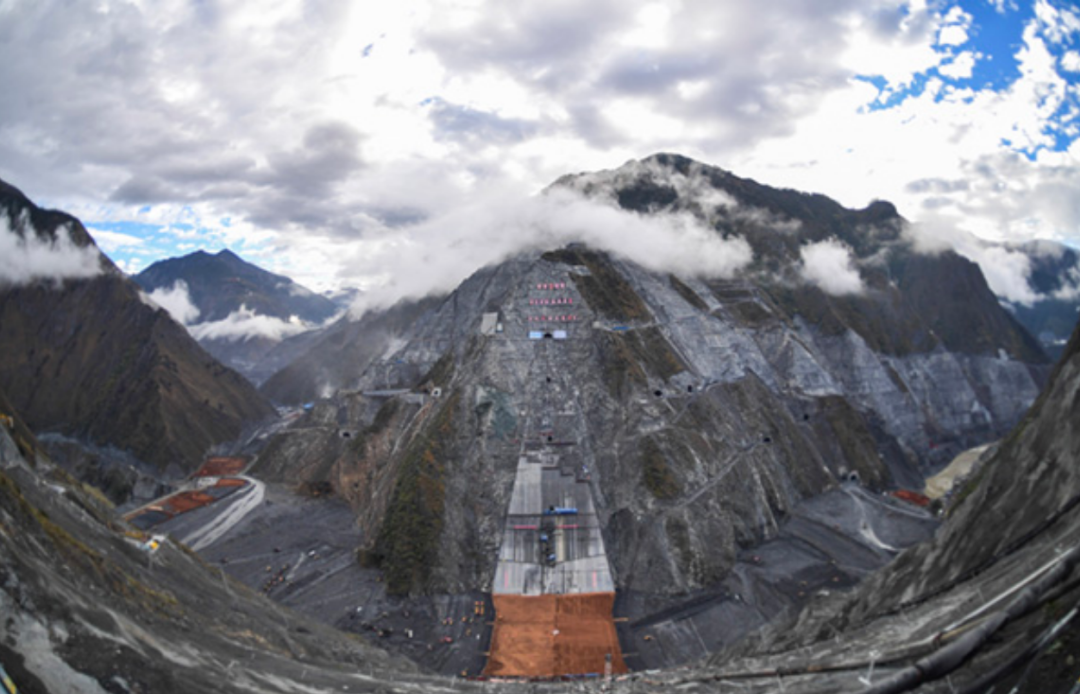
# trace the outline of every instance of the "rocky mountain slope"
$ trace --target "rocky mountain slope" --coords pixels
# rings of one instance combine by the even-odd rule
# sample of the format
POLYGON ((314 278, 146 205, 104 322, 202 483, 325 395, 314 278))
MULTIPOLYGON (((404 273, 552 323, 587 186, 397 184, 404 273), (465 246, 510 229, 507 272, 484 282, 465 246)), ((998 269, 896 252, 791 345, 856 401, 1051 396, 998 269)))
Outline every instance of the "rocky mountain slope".
POLYGON ((338 306, 328 298, 314 293, 285 276, 272 273, 242 259, 228 249, 213 254, 200 251, 181 257, 156 262, 135 276, 134 280, 148 293, 169 292, 184 294, 197 313, 187 321, 189 329, 203 347, 217 359, 241 372, 257 385, 277 369, 277 363, 262 364, 262 358, 285 338, 316 328, 340 311, 338 306))
POLYGON ((0 613, 0 663, 21 694, 133 692, 282 692, 371 691, 428 692, 446 683, 421 674, 406 660, 392 657, 367 643, 301 617, 214 570, 183 546, 164 539, 155 551, 148 548, 149 537, 126 526, 101 499, 44 458, 25 457, 8 424, 0 422, 0 613))
MULTIPOLYGON (((124 277, 106 257, 100 255, 101 271, 90 277, 63 280, 39 279, 0 286, 0 342, 5 356, 0 366, 0 387, 35 432, 53 432, 129 452, 160 473, 174 476, 194 469, 209 446, 238 437, 244 425, 273 414, 273 407, 239 375, 215 361, 163 310, 146 302, 135 284, 124 277)), ((0 185, 0 211, 11 233, 23 238, 52 239, 68 234, 77 248, 93 248, 92 240, 78 220, 60 212, 41 210, 13 187, 0 185)))
MULTIPOLYGON (((740 235, 754 247, 754 262, 735 277, 696 277, 651 271, 610 254, 576 246, 485 267, 406 326, 374 313, 352 330, 382 321, 376 342, 359 350, 347 339, 319 345, 325 386, 344 388, 274 440, 261 457, 257 472, 270 478, 328 481, 355 506, 370 543, 366 554, 402 592, 455 591, 488 587, 516 459, 523 447, 558 448, 569 473, 589 476, 618 588, 646 593, 686 593, 725 577, 740 551, 776 535, 782 519, 803 499, 819 494, 854 474, 872 490, 921 485, 923 473, 962 449, 1005 433, 1033 401, 1049 367, 1037 344, 999 305, 975 265, 951 253, 918 255, 903 238, 903 222, 886 202, 852 212, 825 198, 767 188, 677 156, 661 155, 611 172, 568 178, 559 182, 648 215, 675 208, 706 220, 719 234, 740 235), (801 248, 831 237, 847 244, 864 290, 837 296, 799 278, 801 248)), ((313 387, 309 370, 267 382, 300 393, 313 387)))
POLYGON ((738 647, 712 657, 710 670, 695 674, 685 689, 705 691, 730 677, 746 691, 769 691, 782 672, 787 692, 859 691, 982 692, 989 691, 1070 692, 1077 678, 1076 648, 1080 640, 1080 623, 1076 618, 1080 604, 1080 476, 1075 462, 1080 456, 1080 436, 1072 424, 1080 414, 1080 327, 1067 346, 1046 390, 993 456, 968 479, 949 510, 949 518, 933 540, 912 548, 850 595, 819 599, 796 618, 771 625, 738 647))

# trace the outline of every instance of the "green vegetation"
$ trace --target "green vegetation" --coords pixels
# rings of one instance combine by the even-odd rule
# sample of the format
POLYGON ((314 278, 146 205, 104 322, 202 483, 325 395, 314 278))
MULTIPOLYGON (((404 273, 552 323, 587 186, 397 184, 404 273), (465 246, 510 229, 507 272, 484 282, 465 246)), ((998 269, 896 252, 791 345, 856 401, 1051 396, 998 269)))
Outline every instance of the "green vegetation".
POLYGON ((624 209, 640 212, 651 212, 669 206, 678 199, 678 193, 673 187, 659 184, 649 180, 639 179, 629 184, 624 186, 617 190, 617 203, 624 209))
POLYGON ((762 305, 755 301, 752 300, 748 301, 743 301, 727 306, 735 318, 745 326, 752 328, 760 327, 774 317, 762 305))
POLYGON ((652 320, 652 316, 647 307, 632 287, 615 268, 606 255, 587 249, 566 248, 542 254, 542 258, 549 261, 588 267, 590 275, 572 275, 572 278, 585 301, 594 311, 608 319, 624 322, 652 320))
POLYGON ((455 431, 454 418, 461 398, 456 394, 444 402, 441 408, 412 441, 404 455, 396 484, 373 551, 366 559, 379 565, 384 570, 388 592, 395 595, 422 592, 426 584, 429 570, 437 564, 437 551, 443 527, 445 492, 446 464, 452 453, 450 442, 455 431))
POLYGON ((670 286, 686 300, 689 304, 702 311, 708 311, 708 306, 700 296, 692 289, 680 280, 673 274, 669 274, 669 280, 670 286))
POLYGON ((29 463, 31 467, 36 467, 36 449, 28 438, 17 432, 14 436, 16 446, 21 456, 29 463))
POLYGON ((107 392, 111 391, 120 379, 124 378, 130 371, 134 365, 139 351, 139 343, 131 343, 124 351, 120 360, 110 373, 104 389, 107 392))
POLYGON ((37 525, 60 555, 74 564, 83 567, 88 573, 101 579, 116 593, 126 598, 138 601, 140 605, 149 610, 166 614, 175 614, 179 604, 174 596, 166 592, 153 590, 107 561, 104 556, 76 538, 53 520, 43 511, 26 500, 17 484, 4 473, 0 471, 0 506, 16 518, 37 525))
POLYGON ((481 430, 487 429, 490 437, 499 440, 506 440, 517 430, 518 422, 509 394, 492 388, 483 388, 478 391, 478 402, 474 409, 481 430))
POLYGON ((422 386, 429 383, 436 387, 444 389, 449 386, 454 374, 455 368, 454 360, 452 351, 448 351, 441 356, 429 370, 427 374, 419 381, 422 386))
POLYGON ((901 300, 896 291, 869 293, 865 295, 831 296, 816 287, 804 285, 794 286, 773 285, 765 288, 771 301, 789 317, 798 315, 826 335, 839 336, 849 329, 860 335, 872 350, 888 355, 901 356, 929 351, 937 344, 937 340, 923 328, 922 318, 901 300))
POLYGON ((367 441, 385 431, 402 409, 403 401, 397 398, 390 398, 380 406, 371 424, 361 431, 356 433, 349 445, 350 451, 357 456, 363 456, 367 441))
POLYGON ((982 464, 978 470, 964 482, 963 486, 954 496, 949 504, 947 516, 952 516, 965 500, 969 498, 987 476, 991 461, 982 464))
POLYGON ((881 466, 878 457, 878 449, 876 441, 860 415, 842 396, 826 396, 822 402, 824 414, 845 459, 852 469, 856 470, 865 483, 878 484, 883 483, 881 466))
POLYGON ((101 555, 78 540, 50 519, 46 513, 27 501, 16 483, 4 473, 0 472, 0 506, 4 507, 12 514, 37 524, 57 549, 64 555, 81 562, 88 561, 99 568, 104 563, 101 555))
POLYGON ((897 372, 891 365, 886 363, 884 365, 889 378, 900 391, 906 394, 910 392, 909 388, 897 372))
POLYGON ((642 441, 639 448, 642 462, 643 483, 654 497, 661 500, 670 500, 679 496, 682 492, 681 486, 671 469, 660 445, 651 437, 645 437, 642 441))
POLYGON ((633 387, 645 387, 648 383, 647 372, 657 378, 666 380, 686 369, 685 365, 675 352, 660 330, 654 326, 642 329, 616 333, 601 333, 598 338, 600 350, 601 376, 613 398, 620 399, 627 397, 633 387))
POLYGON ((555 250, 546 252, 540 255, 542 259, 549 262, 570 265, 579 265, 583 264, 580 259, 579 251, 568 248, 562 248, 555 250))
POLYGON ((625 333, 623 336, 632 352, 651 374, 666 381, 673 376, 685 370, 686 366, 676 354, 668 341, 657 327, 650 327, 625 333))
POLYGON ((646 387, 647 379, 644 371, 638 362, 623 335, 618 333, 599 333, 598 342, 600 352, 601 376, 611 396, 617 400, 627 398, 632 387, 646 387))

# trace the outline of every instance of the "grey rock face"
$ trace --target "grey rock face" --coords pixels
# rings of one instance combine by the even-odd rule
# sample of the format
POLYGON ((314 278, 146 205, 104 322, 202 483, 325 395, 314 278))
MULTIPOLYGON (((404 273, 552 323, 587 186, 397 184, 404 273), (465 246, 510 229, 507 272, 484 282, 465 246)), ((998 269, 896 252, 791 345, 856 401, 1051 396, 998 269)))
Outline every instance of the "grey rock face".
MULTIPOLYGON (((445 470, 439 473, 438 550, 430 555, 434 567, 402 589, 413 591, 489 589, 516 462, 523 447, 565 444, 567 465, 586 465, 618 588, 670 594, 698 589, 724 577, 741 549, 775 536, 782 520, 801 500, 824 492, 854 470, 869 487, 920 486, 924 472, 957 450, 1004 433, 1035 398, 1045 369, 999 353, 974 354, 947 349, 940 341, 929 351, 890 354, 875 350, 853 329, 830 334, 801 315, 788 315, 771 300, 768 287, 747 280, 710 283, 649 272, 634 264, 579 248, 538 258, 521 258, 478 272, 447 298, 387 342, 390 346, 356 375, 355 390, 329 401, 341 405, 370 392, 411 385, 424 405, 400 405, 388 441, 375 436, 338 455, 324 478, 334 483, 362 514, 369 537, 376 537, 396 505, 391 493, 408 464, 409 442, 425 437, 442 442, 445 470), (585 277, 618 277, 618 298, 639 313, 632 321, 612 316, 585 277), (539 411, 551 412, 547 427, 553 440, 525 425, 539 411), (497 313, 502 332, 480 334, 483 313, 497 313), (402 375, 433 370, 442 374, 410 383, 402 375), (430 429, 439 412, 446 430, 430 429), (530 331, 553 336, 529 339, 530 331)), ((349 414, 325 436, 371 427, 374 405, 345 407, 349 414)))

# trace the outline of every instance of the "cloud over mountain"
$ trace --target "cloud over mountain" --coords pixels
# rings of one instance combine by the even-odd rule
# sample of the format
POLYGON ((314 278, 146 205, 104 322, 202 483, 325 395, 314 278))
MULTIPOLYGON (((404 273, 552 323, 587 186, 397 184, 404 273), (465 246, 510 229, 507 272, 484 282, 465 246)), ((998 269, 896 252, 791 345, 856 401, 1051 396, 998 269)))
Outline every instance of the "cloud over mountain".
POLYGON ((804 280, 819 287, 828 294, 837 295, 855 294, 863 292, 863 284, 858 271, 854 266, 850 249, 837 239, 829 239, 820 242, 808 244, 800 248, 801 267, 800 273, 804 280))
POLYGON ((196 340, 217 339, 235 342, 260 337, 267 338, 277 341, 306 331, 315 327, 298 320, 285 321, 279 318, 259 314, 246 306, 242 306, 237 310, 231 313, 224 319, 189 325, 189 331, 196 340))
POLYGON ((24 284, 38 280, 60 280, 91 277, 101 272, 101 255, 95 246, 78 246, 72 239, 70 229, 63 225, 57 229, 56 238, 51 239, 37 234, 29 228, 30 222, 26 217, 17 217, 13 226, 8 215, 0 214, 0 284, 24 284))
POLYGON ((177 280, 171 288, 158 288, 150 292, 147 296, 158 305, 167 310, 174 319, 183 325, 190 325, 199 317, 200 312, 191 299, 187 283, 182 280, 177 280))
POLYGON ((585 197, 572 190, 557 187, 544 194, 526 198, 492 198, 417 225, 395 230, 394 234, 363 241, 345 264, 356 274, 381 277, 382 282, 358 298, 353 310, 354 316, 370 308, 387 306, 402 298, 416 298, 436 292, 449 291, 478 268, 527 251, 546 250, 578 242, 628 258, 651 270, 720 277, 730 276, 753 260, 749 243, 738 237, 724 238, 690 214, 643 215, 618 208, 611 202, 585 197))

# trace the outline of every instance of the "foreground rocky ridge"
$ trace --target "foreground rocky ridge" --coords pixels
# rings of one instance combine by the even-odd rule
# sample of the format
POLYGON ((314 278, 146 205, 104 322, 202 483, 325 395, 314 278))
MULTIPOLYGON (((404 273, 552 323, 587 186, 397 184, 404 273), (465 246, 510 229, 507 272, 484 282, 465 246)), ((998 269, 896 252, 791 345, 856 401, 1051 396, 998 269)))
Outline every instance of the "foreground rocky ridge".
POLYGON ((107 503, 34 451, 35 440, 17 444, 7 424, 0 424, 0 611, 0 664, 24 694, 131 692, 158 692, 431 691, 436 684, 408 662, 280 607, 212 569, 184 547, 166 539, 153 553, 145 548, 150 537, 134 531, 114 516, 107 503))
POLYGON ((916 688, 929 692, 984 692, 991 687, 1022 692, 1067 691, 1076 682, 1077 666, 1072 655, 1080 641, 1080 625, 1075 618, 1080 601, 1080 502, 1080 435, 1071 424, 1080 414, 1080 327, 1076 328, 1046 390, 993 456, 967 481, 936 538, 911 549, 848 596, 817 601, 795 619, 768 626, 751 639, 710 659, 711 670, 696 673, 688 691, 704 690, 729 677, 742 683, 746 691, 771 691, 768 679, 782 676, 789 692, 850 691, 899 692, 916 688), (872 660, 876 663, 875 688, 864 686, 872 660))

